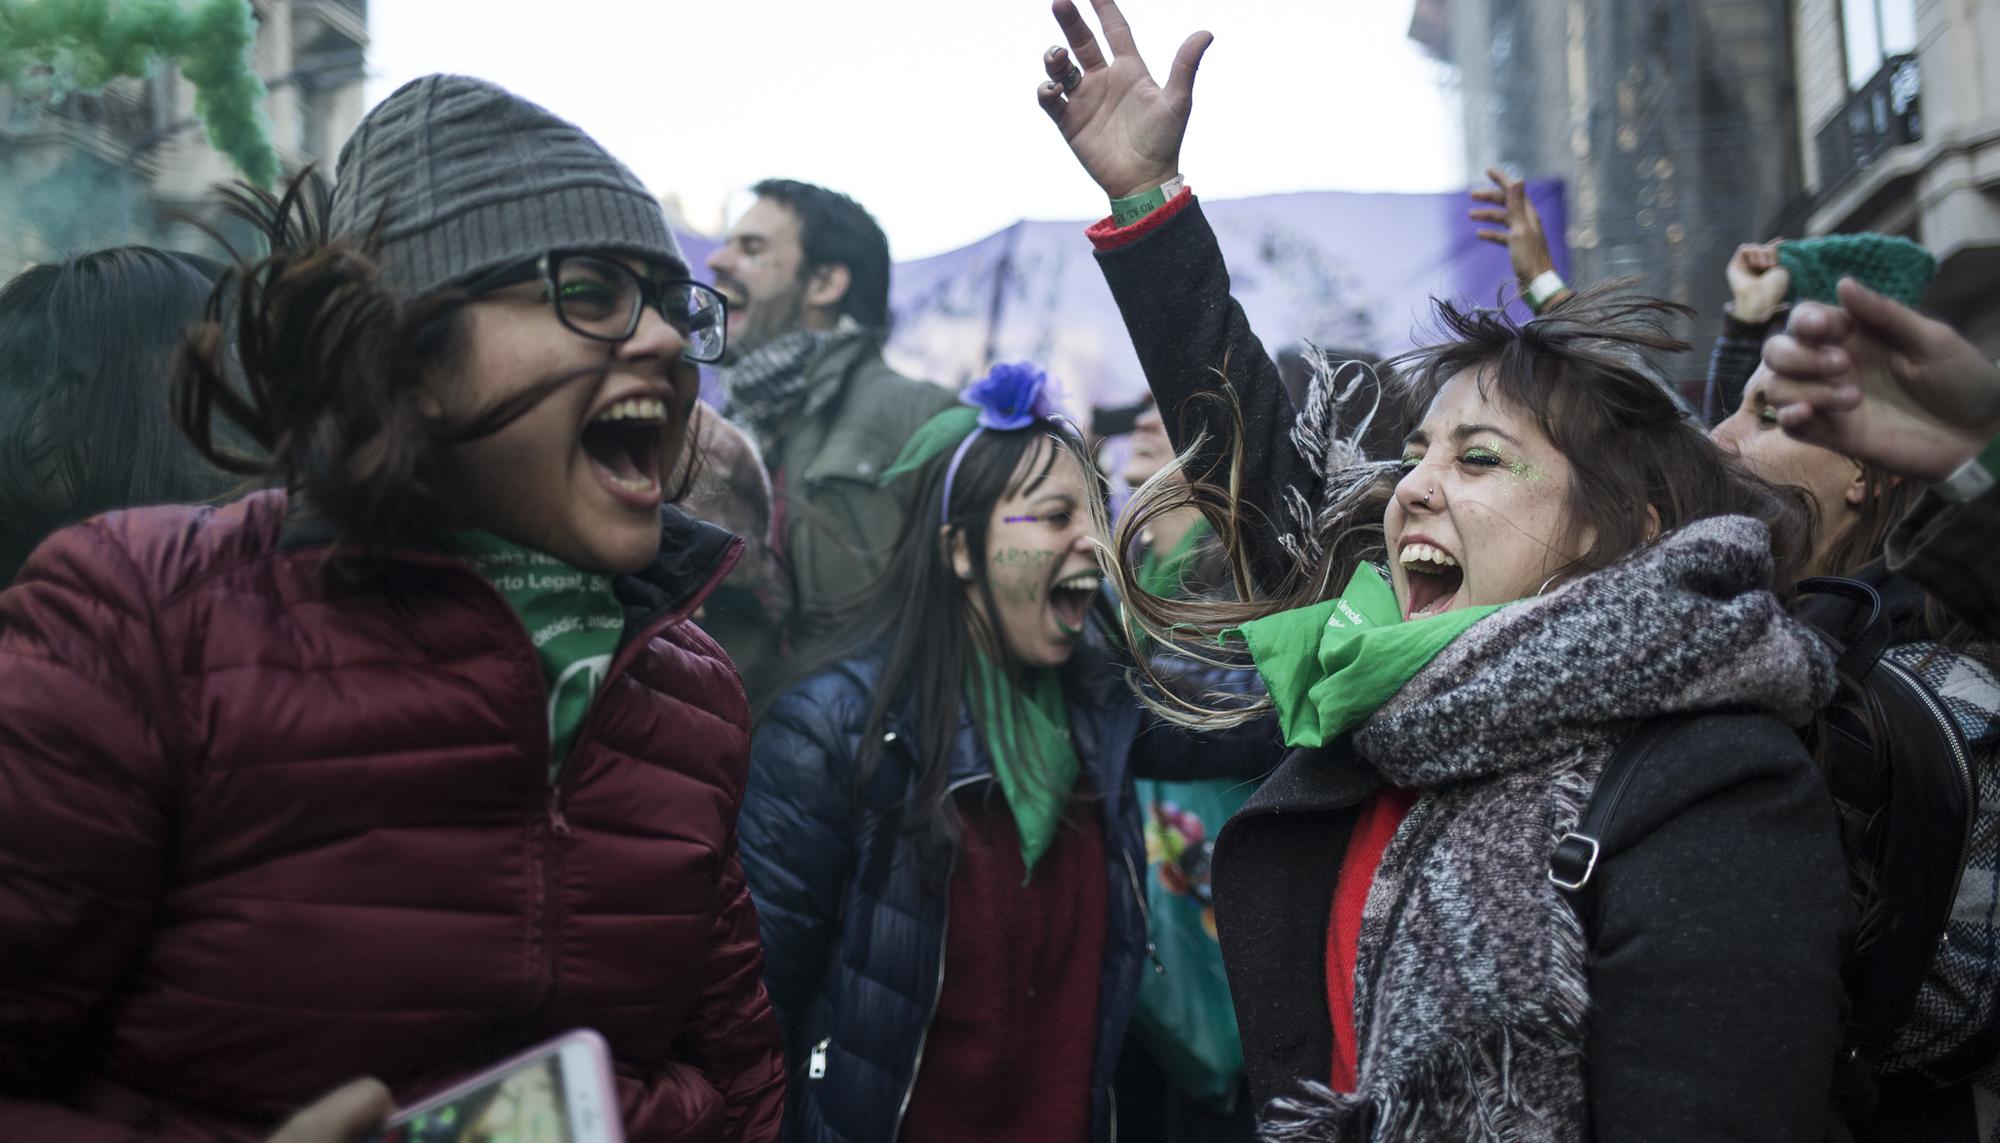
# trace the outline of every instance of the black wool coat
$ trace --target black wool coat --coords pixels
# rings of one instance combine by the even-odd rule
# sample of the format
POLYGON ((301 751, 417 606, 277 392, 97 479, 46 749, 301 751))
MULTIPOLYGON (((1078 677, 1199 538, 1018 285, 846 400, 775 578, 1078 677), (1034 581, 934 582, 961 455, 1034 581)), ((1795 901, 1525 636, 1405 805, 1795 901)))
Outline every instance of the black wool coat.
MULTIPOLYGON (((1717 715, 1693 720, 1663 744, 1621 799, 1617 830, 1605 839, 1596 912, 1589 929, 1592 1008, 1586 1043, 1591 1132, 1602 1143, 1653 1140, 1818 1141, 1829 1135, 1841 1002, 1839 966, 1854 910, 1826 865, 1839 860, 1835 816, 1822 779, 1791 729, 1766 716, 1717 715)), ((1217 919, 1239 1021, 1252 1096, 1260 1104, 1330 1074, 1332 1047, 1323 962, 1334 884, 1358 810, 1381 782, 1344 738, 1323 750, 1294 750, 1220 834, 1213 864, 1217 919)), ((1224 369, 1237 397, 1245 438, 1243 486, 1257 491, 1244 538, 1260 585, 1275 587, 1291 563, 1271 523, 1289 520, 1282 497, 1292 487, 1313 503, 1318 479, 1288 439, 1296 413, 1275 367, 1233 297, 1223 256, 1198 203, 1189 203, 1135 242, 1097 254, 1177 449, 1207 426, 1211 442, 1196 471, 1229 448, 1229 424, 1204 422, 1219 406, 1190 398, 1220 388, 1213 370, 1224 369)))

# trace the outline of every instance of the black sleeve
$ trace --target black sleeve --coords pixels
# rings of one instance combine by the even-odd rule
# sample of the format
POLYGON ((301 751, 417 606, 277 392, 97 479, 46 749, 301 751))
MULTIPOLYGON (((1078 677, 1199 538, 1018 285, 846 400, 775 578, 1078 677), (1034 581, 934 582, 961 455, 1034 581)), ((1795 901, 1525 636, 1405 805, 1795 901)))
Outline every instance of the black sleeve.
MULTIPOLYGON (((1211 779, 1259 780, 1276 768, 1286 752, 1274 714, 1269 713, 1241 725, 1222 730, 1197 731, 1182 727, 1150 711, 1132 748, 1132 771, 1137 778, 1168 781, 1189 781, 1211 779)), ((1234 697, 1258 698, 1265 690, 1255 669, 1215 667, 1168 655, 1155 655, 1153 669, 1171 690, 1183 697, 1212 708, 1224 706, 1234 697)))
POLYGON ((1772 719, 1739 717, 1698 721, 1635 775, 1621 800, 1614 853, 1600 869, 1590 975, 1593 1008, 1587 1042, 1590 1106, 1597 1143, 1737 1141, 1819 1143, 1827 1134, 1842 1010, 1840 964, 1852 915, 1832 802, 1810 758, 1788 730, 1772 719))
POLYGON ((1971 625, 1989 638, 2000 640, 2000 542, 2000 489, 1991 489, 1964 503, 1946 502, 1935 490, 1927 491, 1893 531, 1886 545, 1890 569, 1908 574, 1949 608, 1954 617, 1971 625))
POLYGON ((1722 329, 1714 342, 1703 397, 1703 414, 1706 424, 1712 427, 1729 417, 1739 407, 1749 379, 1761 363, 1762 344, 1772 322, 1748 323, 1726 314, 1722 329))
MULTIPOLYGON (((1269 589, 1281 581, 1292 561, 1275 539, 1290 518, 1284 506, 1287 488, 1315 502, 1318 479, 1288 439, 1296 414, 1277 368, 1252 330, 1240 305, 1230 295, 1230 277, 1217 241, 1197 202, 1191 202, 1159 226, 1130 244, 1096 254, 1176 449, 1184 449, 1196 434, 1206 430, 1209 442, 1196 465, 1197 474, 1225 460, 1235 430, 1226 403, 1196 396, 1223 393, 1222 376, 1226 374, 1240 408, 1244 442, 1242 487, 1252 490, 1244 541, 1258 585, 1269 589)), ((1214 468, 1217 480, 1226 479, 1227 468, 1214 468)))

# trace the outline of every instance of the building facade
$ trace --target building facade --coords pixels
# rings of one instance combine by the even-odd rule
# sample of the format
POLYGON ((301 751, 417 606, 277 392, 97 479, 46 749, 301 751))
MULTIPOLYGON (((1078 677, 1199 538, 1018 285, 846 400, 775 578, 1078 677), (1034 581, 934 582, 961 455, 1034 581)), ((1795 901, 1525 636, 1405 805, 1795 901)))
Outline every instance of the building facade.
MULTIPOLYGON (((194 109, 194 87, 173 69, 158 65, 145 79, 118 79, 96 92, 47 93, 0 88, 0 281, 30 264, 110 244, 145 243, 208 251, 213 244, 197 230, 174 220, 181 214, 219 223, 211 188, 238 175, 228 159, 210 145, 194 109)), ((339 148, 362 116, 364 59, 368 41, 366 0, 252 0, 258 24, 252 65, 269 90, 265 106, 275 147, 287 175, 315 162, 330 176, 339 148)))
POLYGON ((1693 306, 1703 317, 1682 331, 1697 347, 1672 365, 1683 383, 1701 375, 1716 316, 1727 296, 1723 265, 1737 244, 1770 237, 1765 228, 1798 193, 1800 178, 1793 138, 1786 0, 1419 0, 1410 34, 1450 67, 1463 96, 1467 181, 1484 183, 1487 166, 1565 180, 1571 280, 1582 283, 1635 278, 1638 290, 1693 306))
POLYGON ((1924 307, 1960 327, 1989 353, 2000 354, 2000 309, 1990 304, 2000 279, 2000 0, 1419 0, 1410 34, 1448 64, 1464 100, 1467 178, 1480 182, 1489 164, 1566 180, 1571 278, 1587 282, 1632 276, 1643 290, 1694 306, 1702 317, 1688 331, 1697 348, 1677 365, 1684 380, 1698 374, 1727 289, 1724 265, 1738 243, 1838 232, 1873 231, 1907 235, 1938 255, 1941 271, 1924 307))
POLYGON ((1939 273, 1923 308, 1955 325, 1991 356, 2000 356, 2000 186, 2000 0, 1794 0, 1795 69, 1801 119, 1797 142, 1805 179, 1804 193, 1791 214, 1808 233, 1873 231, 1905 235, 1925 245, 1939 258, 1939 273))

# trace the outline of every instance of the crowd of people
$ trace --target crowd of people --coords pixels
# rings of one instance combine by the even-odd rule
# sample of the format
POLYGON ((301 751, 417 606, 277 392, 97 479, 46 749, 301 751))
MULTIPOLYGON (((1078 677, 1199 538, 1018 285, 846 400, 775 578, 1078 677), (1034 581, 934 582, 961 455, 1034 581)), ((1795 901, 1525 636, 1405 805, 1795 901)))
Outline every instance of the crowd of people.
POLYGON ((406 1105, 571 1028, 604 1037, 625 1132, 635 1140, 909 1141, 2000 1140, 2000 368, 1918 306, 1935 262, 1906 237, 1850 234, 1744 245, 1724 269, 1734 296, 1701 387, 1662 371, 1692 313, 1627 283, 1564 282, 1521 182, 1498 170, 1468 209, 1479 238, 1506 246, 1528 311, 1443 297, 1420 349, 1386 362, 1312 348, 1273 360, 1230 293, 1229 267, 1178 162, 1207 33, 1188 37, 1157 84, 1113 0, 1060 1, 1038 101, 1111 208, 1087 233, 1148 381, 1147 401, 1074 423, 1036 364, 1004 361, 958 394, 886 363, 890 261, 883 230, 853 198, 792 179, 764 180, 698 282, 655 198, 584 130, 487 81, 437 74, 402 87, 362 119, 332 177, 227 194, 262 245, 234 263, 135 247, 39 265, 0 288, 0 1139, 362 1141, 406 1105), (700 365, 721 371, 721 406, 700 400, 700 365))

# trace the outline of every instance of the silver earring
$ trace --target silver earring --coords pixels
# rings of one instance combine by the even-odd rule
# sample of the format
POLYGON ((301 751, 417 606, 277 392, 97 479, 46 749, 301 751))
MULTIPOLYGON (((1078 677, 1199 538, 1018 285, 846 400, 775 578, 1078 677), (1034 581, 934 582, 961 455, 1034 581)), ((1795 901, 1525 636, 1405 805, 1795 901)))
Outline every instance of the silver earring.
POLYGON ((1550 585, 1558 579, 1562 577, 1563 573, 1559 572, 1550 576, 1540 587, 1535 594, 1538 597, 1546 593, 1550 585))

